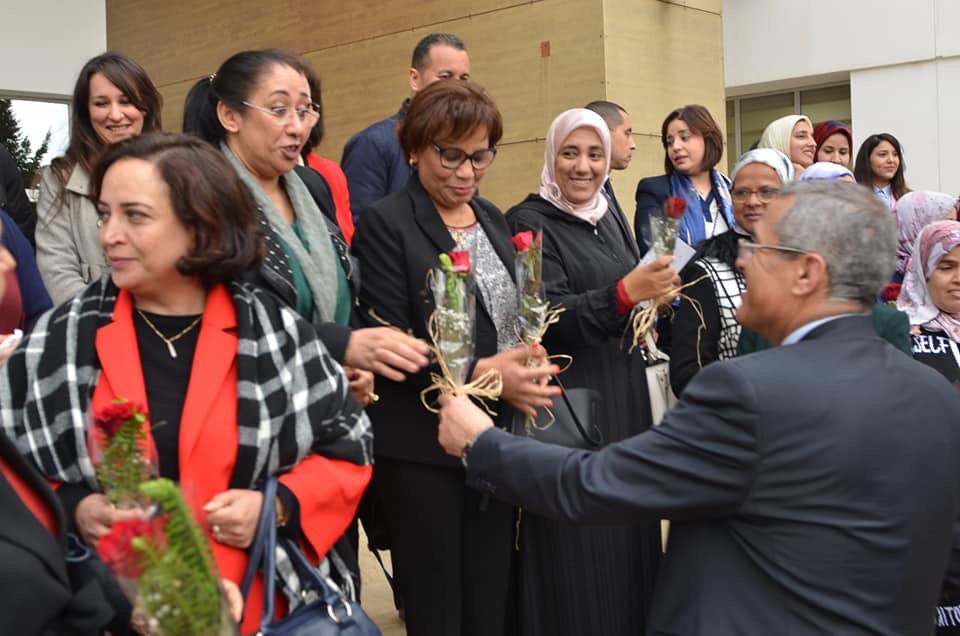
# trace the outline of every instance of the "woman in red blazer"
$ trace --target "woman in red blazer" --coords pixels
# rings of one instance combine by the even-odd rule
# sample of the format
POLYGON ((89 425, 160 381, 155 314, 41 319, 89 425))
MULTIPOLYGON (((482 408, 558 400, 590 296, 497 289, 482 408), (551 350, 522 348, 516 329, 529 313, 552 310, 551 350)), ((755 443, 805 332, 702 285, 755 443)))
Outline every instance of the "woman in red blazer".
MULTIPOLYGON (((42 319, 26 343, 11 357, 0 379, 3 427, 34 464, 56 483, 69 518, 87 543, 95 545, 115 521, 139 512, 114 509, 98 489, 84 435, 90 417, 118 397, 148 406, 161 475, 178 480, 197 521, 209 539, 222 577, 240 583, 262 505, 276 505, 283 528, 315 561, 323 558, 350 522, 371 473, 372 445, 369 421, 349 394, 346 377, 324 348, 310 324, 260 290, 234 280, 236 274, 258 267, 264 255, 256 210, 246 190, 222 155, 206 143, 186 136, 156 134, 138 137, 111 148, 102 158, 91 179, 99 216, 99 233, 112 273, 42 319), (257 487, 266 476, 281 475, 278 501, 264 502, 257 487)), ((262 590, 257 580, 249 596, 242 632, 251 633, 260 621, 262 590)))

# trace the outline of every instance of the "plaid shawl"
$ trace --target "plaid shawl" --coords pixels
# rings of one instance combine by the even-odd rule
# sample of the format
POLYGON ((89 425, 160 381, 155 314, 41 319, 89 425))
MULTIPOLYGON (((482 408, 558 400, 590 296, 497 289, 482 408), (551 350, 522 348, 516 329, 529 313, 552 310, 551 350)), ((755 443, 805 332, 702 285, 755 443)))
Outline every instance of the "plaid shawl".
MULTIPOLYGON (((279 306, 266 292, 236 281, 228 286, 236 306, 238 341, 237 363, 239 448, 230 486, 234 488, 255 488, 264 477, 289 470, 307 455, 314 453, 363 465, 372 463, 372 434, 368 417, 348 395, 348 382, 336 362, 329 356, 310 325, 291 310, 279 306)), ((107 276, 92 284, 76 297, 43 316, 0 371, 0 425, 17 446, 47 477, 68 483, 85 482, 99 490, 86 442, 90 402, 101 370, 95 347, 95 330, 111 321, 118 290, 107 276)))

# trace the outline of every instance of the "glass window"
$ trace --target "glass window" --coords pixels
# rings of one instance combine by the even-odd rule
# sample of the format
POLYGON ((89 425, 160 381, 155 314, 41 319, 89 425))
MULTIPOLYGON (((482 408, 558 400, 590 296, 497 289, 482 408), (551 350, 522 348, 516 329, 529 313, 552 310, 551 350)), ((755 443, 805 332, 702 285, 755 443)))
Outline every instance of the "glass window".
POLYGON ((732 168, 740 154, 748 150, 759 141, 763 131, 770 122, 782 116, 801 113, 807 115, 814 124, 830 119, 840 120, 852 126, 849 84, 821 88, 797 90, 774 94, 742 97, 727 100, 726 107, 727 141, 727 161, 728 171, 732 168))
POLYGON ((810 118, 814 125, 822 121, 831 119, 842 121, 851 126, 850 89, 848 85, 800 91, 800 112, 810 118))

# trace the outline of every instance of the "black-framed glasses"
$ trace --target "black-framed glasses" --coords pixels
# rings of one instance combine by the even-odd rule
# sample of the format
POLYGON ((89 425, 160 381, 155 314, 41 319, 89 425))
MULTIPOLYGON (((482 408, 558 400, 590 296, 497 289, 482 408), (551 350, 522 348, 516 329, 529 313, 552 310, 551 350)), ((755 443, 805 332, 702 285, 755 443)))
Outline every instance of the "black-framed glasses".
POLYGON ((755 251, 764 249, 799 255, 812 253, 810 251, 799 248, 788 246, 756 243, 741 237, 738 241, 738 256, 746 260, 752 257, 755 251))
POLYGON ((458 169, 463 163, 469 159, 474 170, 483 170, 490 166, 495 158, 497 152, 495 148, 489 148, 476 151, 468 155, 463 149, 452 147, 442 147, 435 143, 431 144, 439 155, 441 166, 447 169, 454 170, 458 169))
POLYGON ((757 190, 752 190, 745 188, 739 188, 731 192, 731 196, 733 200, 741 203, 747 201, 752 195, 756 194, 760 201, 766 203, 776 197, 779 192, 779 188, 762 187, 757 190))
POLYGON ((312 125, 319 119, 321 106, 316 103, 311 103, 294 108, 283 105, 279 105, 268 108, 256 105, 246 101, 242 101, 243 105, 268 114, 272 116, 279 121, 286 122, 292 115, 302 123, 312 125))

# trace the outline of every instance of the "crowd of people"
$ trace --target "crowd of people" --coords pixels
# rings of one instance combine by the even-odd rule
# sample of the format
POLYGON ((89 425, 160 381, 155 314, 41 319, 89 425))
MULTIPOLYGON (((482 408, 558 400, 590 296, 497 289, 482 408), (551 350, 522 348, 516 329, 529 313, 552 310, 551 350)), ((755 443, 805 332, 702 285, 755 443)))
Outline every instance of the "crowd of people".
MULTIPOLYGON (((546 131, 540 181, 523 201, 492 202, 478 195, 478 184, 494 164, 505 123, 492 95, 470 78, 470 57, 460 37, 442 32, 424 37, 413 50, 407 97, 398 112, 349 138, 339 164, 314 153, 324 135, 321 81, 297 54, 272 49, 238 52, 193 85, 186 99, 182 132, 161 132, 161 95, 142 66, 122 53, 107 52, 88 61, 76 79, 68 150, 43 170, 35 212, 22 202, 23 186, 5 167, 0 256, 0 333, 24 333, 0 344, 0 538, 5 570, 0 595, 16 634, 128 633, 132 608, 101 579, 74 577, 64 556, 68 535, 93 548, 115 523, 143 513, 114 508, 96 483, 87 432, 94 414, 119 397, 146 405, 161 476, 180 482, 224 580, 240 584, 262 506, 276 506, 281 529, 348 593, 358 593, 358 522, 376 547, 391 550, 395 602, 412 636, 848 633, 915 634, 950 631, 960 591, 953 528, 960 514, 960 392, 960 229, 956 196, 908 188, 900 142, 890 133, 869 134, 854 157, 850 125, 789 114, 772 122, 726 176, 722 130, 706 107, 690 103, 670 111, 660 127, 665 172, 638 181, 632 225, 613 188, 610 172, 627 169, 637 146, 625 107, 602 100, 558 113, 546 131), (497 372, 503 389, 482 411, 467 397, 440 396, 439 416, 423 403, 440 365, 427 342, 435 302, 425 285, 440 253, 469 251, 477 306, 470 380, 497 372), (581 450, 540 443, 511 432, 573 388, 593 389, 600 397, 591 418, 602 434, 602 449, 581 450), (544 293, 559 313, 537 346, 520 342, 513 234, 542 231, 544 293), (658 308, 656 335, 678 403, 655 428, 649 395, 647 347, 628 346, 634 309, 651 303, 658 308), (677 235, 693 256, 653 255, 651 223, 671 196, 686 202, 677 235), (279 476, 276 502, 263 501, 259 485, 279 476), (561 372, 555 353, 573 360, 561 372)), ((257 578, 247 598, 239 631, 253 634, 260 625, 263 579, 257 578)), ((283 587, 281 612, 300 604, 295 585, 283 587)))

